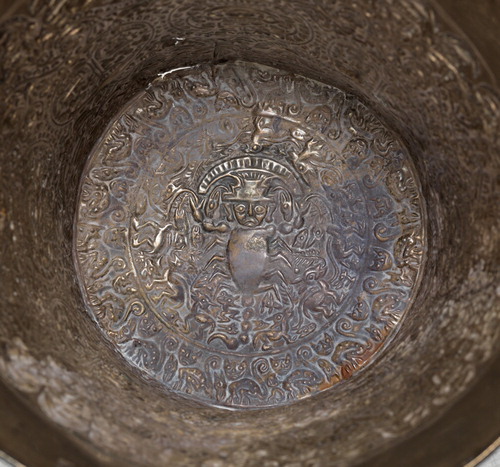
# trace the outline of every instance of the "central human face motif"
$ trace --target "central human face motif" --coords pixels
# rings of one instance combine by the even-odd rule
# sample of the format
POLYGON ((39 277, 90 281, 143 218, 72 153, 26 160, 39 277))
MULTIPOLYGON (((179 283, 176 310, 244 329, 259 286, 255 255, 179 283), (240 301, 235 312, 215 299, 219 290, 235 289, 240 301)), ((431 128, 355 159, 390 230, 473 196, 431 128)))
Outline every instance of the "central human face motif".
POLYGON ((266 203, 261 201, 246 201, 242 200, 237 202, 233 204, 233 210, 238 223, 244 226, 249 227, 255 227, 260 225, 264 219, 267 213, 268 208, 266 203))

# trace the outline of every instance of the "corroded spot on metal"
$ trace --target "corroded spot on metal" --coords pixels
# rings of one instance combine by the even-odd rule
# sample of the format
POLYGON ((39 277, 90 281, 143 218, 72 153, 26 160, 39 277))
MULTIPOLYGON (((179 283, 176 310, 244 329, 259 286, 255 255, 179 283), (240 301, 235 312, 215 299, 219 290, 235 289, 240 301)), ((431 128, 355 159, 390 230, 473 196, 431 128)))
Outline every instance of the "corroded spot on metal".
POLYGON ((240 408, 286 404, 322 391, 345 379, 372 360, 394 330, 410 304, 418 282, 424 250, 423 210, 417 177, 406 150, 397 137, 354 96, 333 87, 266 67, 240 63, 190 69, 158 79, 116 118, 92 153, 82 180, 76 227, 77 267, 89 310, 107 335, 129 361, 173 391, 210 404, 240 408))

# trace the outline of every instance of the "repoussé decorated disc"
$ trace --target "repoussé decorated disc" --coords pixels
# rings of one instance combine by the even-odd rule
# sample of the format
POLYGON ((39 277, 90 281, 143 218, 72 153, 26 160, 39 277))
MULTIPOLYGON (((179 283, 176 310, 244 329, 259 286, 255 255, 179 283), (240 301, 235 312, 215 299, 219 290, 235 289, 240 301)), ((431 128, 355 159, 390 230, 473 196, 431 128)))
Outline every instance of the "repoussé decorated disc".
POLYGON ((212 405, 236 408, 256 408, 287 404, 335 386, 374 359, 399 324, 417 288, 424 252, 423 205, 417 175, 403 143, 356 96, 306 78, 259 65, 236 63, 196 67, 161 76, 136 98, 115 118, 91 154, 81 183, 75 233, 77 267, 88 310, 105 334, 129 362, 174 392, 212 405))

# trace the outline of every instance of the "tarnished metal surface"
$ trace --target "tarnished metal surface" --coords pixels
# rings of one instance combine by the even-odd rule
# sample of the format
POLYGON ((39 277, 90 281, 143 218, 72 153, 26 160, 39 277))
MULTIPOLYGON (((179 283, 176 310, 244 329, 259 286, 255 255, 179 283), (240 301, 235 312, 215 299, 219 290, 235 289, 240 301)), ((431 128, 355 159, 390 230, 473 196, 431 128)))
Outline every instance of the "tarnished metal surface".
POLYGON ((424 248, 421 197, 409 155, 398 139, 356 97, 329 86, 270 68, 245 64, 199 67, 157 80, 116 118, 93 152, 82 181, 75 240, 78 264, 89 308, 109 338, 132 363, 170 388, 200 400, 233 407, 255 407, 288 403, 333 386, 370 361, 400 321, 416 287, 424 248))
MULTIPOLYGON (((173 1, 66 0, 46 2, 17 1, 2 19, 0 37, 3 68, 0 73, 1 154, 0 219, 0 379, 39 416, 38 441, 63 438, 96 460, 89 464, 262 466, 267 465, 354 465, 385 450, 377 465, 391 465, 384 457, 429 466, 440 456, 443 465, 458 464, 496 433, 493 415, 484 423, 471 424, 496 391, 474 393, 485 405, 471 402, 470 411, 443 418, 448 409, 469 390, 499 350, 499 208, 500 98, 487 69, 467 39, 441 19, 439 12, 424 0, 288 1, 177 0, 173 1), (73 230, 79 182, 90 153, 115 115, 161 74, 182 66, 229 64, 238 60, 272 66, 349 91, 400 141, 415 165, 426 213, 425 263, 413 299, 384 350, 347 381, 299 401, 262 410, 252 400, 254 410, 224 410, 206 394, 194 399, 132 365, 102 333, 87 311, 75 275, 73 230), (410 446, 404 456, 389 448, 404 439, 410 446), (419 437, 414 434, 441 416, 440 423, 419 437), (454 448, 446 449, 449 427, 454 427, 454 448)), ((224 233, 206 232, 208 215, 196 216, 206 198, 198 191, 197 178, 183 187, 195 193, 178 198, 191 224, 209 239, 224 233)), ((22 449, 24 431, 6 429, 13 417, 0 423, 0 440, 16 439, 21 462, 33 451, 49 466, 59 462, 51 450, 22 449)), ((206 345, 231 353, 219 337, 206 345)), ((74 449, 72 463, 88 464, 74 449)), ((233 219, 234 230, 251 229, 233 219)), ((207 335, 198 319, 187 320, 207 335)), ((237 285, 230 268, 225 281, 237 285)), ((322 319, 322 312, 310 313, 311 319, 322 319)), ((166 324, 157 319, 152 323, 165 330, 166 324)), ((131 322, 144 318, 130 313, 131 322)), ((195 266, 202 269, 208 257, 195 266)), ((111 326, 121 327, 120 317, 111 326)), ((164 257, 176 260, 168 250, 164 257)))

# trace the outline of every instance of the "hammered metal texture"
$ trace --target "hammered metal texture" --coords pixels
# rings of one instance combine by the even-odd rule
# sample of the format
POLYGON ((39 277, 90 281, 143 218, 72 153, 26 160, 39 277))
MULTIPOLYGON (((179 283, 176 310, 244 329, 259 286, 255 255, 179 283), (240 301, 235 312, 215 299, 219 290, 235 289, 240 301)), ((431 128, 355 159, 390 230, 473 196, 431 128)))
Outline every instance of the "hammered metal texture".
POLYGON ((199 67, 158 79, 126 107, 110 126, 94 150, 82 182, 75 239, 78 264, 90 312, 123 355, 136 366, 171 389, 203 401, 234 407, 272 406, 297 400, 328 388, 349 377, 372 358, 400 321, 416 287, 424 248, 421 198, 410 159, 400 141, 356 97, 333 87, 271 68, 240 64, 199 67))
POLYGON ((48 2, 15 1, 0 25, 0 91, 2 184, 0 188, 0 377, 37 412, 96 458, 95 465, 176 465, 233 466, 354 465, 410 436, 440 416, 470 388, 500 348, 499 196, 500 98, 489 72, 466 37, 447 23, 432 4, 424 0, 293 0, 120 1, 116 0, 56 0, 48 2), (126 361, 87 313, 76 279, 72 253, 79 181, 90 152, 115 115, 161 73, 178 67, 236 61, 258 63, 289 71, 350 91, 402 141, 415 163, 427 212, 425 266, 412 305, 384 351, 344 383, 293 404, 262 410, 224 410, 177 394, 126 361))

